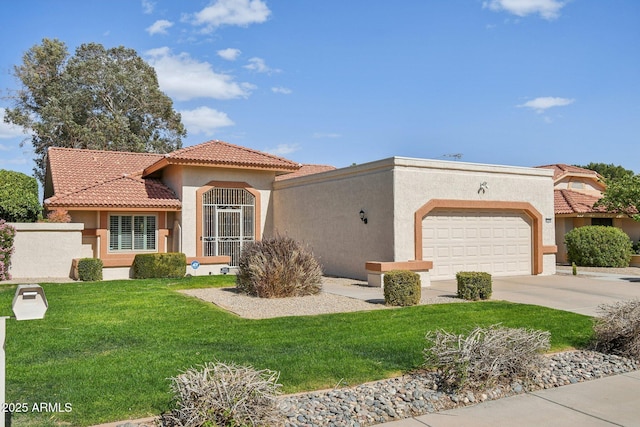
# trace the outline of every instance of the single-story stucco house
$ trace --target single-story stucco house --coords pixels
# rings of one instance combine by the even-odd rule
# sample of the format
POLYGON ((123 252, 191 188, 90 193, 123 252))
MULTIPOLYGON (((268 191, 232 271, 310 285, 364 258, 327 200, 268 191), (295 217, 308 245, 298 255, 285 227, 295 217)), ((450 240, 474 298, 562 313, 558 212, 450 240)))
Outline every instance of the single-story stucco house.
POLYGON ((452 279, 458 271, 485 271, 495 275, 555 274, 556 248, 554 217, 554 171, 544 169, 395 157, 339 169, 320 165, 302 165, 280 157, 220 141, 209 141, 164 155, 58 148, 49 148, 44 192, 46 209, 67 209, 74 223, 82 223, 82 256, 103 259, 105 278, 128 277, 134 254, 146 252, 182 252, 202 265, 197 274, 218 273, 221 267, 236 265, 244 244, 279 232, 310 245, 328 275, 373 280, 392 268, 408 268, 420 272, 425 286, 432 280, 452 279))
POLYGON ((556 237, 556 244, 558 248, 557 260, 560 264, 568 262, 566 246, 564 242, 565 235, 574 228, 589 225, 595 225, 614 226, 621 229, 635 242, 640 241, 640 223, 625 215, 607 212, 603 207, 594 207, 595 203, 602 197, 606 187, 603 177, 596 172, 591 170, 565 164, 553 164, 538 167, 545 169, 551 169, 554 173, 554 193, 556 237))

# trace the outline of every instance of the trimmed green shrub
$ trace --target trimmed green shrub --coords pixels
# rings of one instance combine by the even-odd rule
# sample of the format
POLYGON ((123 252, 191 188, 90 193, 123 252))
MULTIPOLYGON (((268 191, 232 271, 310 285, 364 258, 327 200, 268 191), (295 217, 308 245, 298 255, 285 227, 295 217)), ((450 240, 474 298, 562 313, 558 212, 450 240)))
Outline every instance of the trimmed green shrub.
POLYGON ((459 272, 456 274, 457 286, 457 291, 458 297, 468 300, 486 300, 490 298, 492 294, 492 278, 490 274, 485 272, 459 272))
POLYGON ((2 219, 0 219, 0 281, 5 280, 10 280, 11 276, 9 273, 9 268, 11 264, 11 256, 14 251, 14 240, 16 232, 15 228, 8 224, 2 219))
POLYGON ((83 258, 78 261, 77 270, 78 268, 78 276, 79 280, 84 281, 99 281, 103 278, 102 274, 103 264, 102 260, 93 258, 83 258))
POLYGON ((585 226, 573 229, 565 235, 565 241, 568 253, 568 260, 579 266, 606 267, 628 267, 632 254, 632 243, 628 235, 618 228, 606 226, 585 226))
POLYGON ((239 260, 238 271, 236 277, 236 288, 242 293, 263 298, 275 298, 311 295, 319 293, 321 289, 322 270, 319 264, 309 249, 289 237, 278 236, 251 243, 244 247, 239 260))
POLYGON ((39 201, 37 180, 17 171, 0 170, 0 219, 4 219, 8 222, 36 222, 42 210, 39 201))
POLYGON ((411 271, 401 270, 393 270, 384 274, 384 296, 386 305, 399 306, 410 306, 419 304, 421 297, 421 284, 419 274, 411 271))
POLYGON ((184 277, 186 272, 186 255, 183 253, 155 253, 151 254, 137 254, 134 259, 133 266, 133 278, 137 279, 154 278, 177 278, 184 277))

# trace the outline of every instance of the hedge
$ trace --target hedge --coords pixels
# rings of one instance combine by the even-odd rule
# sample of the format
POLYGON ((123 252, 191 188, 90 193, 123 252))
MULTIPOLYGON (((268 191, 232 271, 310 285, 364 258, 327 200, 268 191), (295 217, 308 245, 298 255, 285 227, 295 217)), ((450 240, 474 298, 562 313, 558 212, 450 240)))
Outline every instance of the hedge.
POLYGON ((133 266, 133 278, 137 279, 152 278, 177 278, 184 277, 186 272, 186 255, 183 253, 156 253, 152 254, 137 254, 134 259, 133 266))

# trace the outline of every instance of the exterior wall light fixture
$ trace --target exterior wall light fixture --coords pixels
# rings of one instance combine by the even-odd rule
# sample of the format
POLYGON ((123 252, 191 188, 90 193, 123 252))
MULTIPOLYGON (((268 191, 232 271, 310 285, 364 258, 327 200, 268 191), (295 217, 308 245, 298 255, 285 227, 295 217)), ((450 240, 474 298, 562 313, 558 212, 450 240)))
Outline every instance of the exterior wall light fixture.
POLYGON ((360 218, 363 223, 366 224, 368 223, 368 219, 367 219, 365 211, 361 209, 359 213, 360 218))

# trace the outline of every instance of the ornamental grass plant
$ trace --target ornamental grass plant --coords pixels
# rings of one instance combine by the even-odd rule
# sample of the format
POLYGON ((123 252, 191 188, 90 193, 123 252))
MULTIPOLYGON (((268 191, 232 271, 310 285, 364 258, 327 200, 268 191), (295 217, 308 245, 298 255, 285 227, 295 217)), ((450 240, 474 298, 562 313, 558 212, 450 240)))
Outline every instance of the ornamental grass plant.
POLYGON ((319 293, 321 289, 322 269, 310 250, 290 237, 276 236, 251 243, 244 247, 240 257, 236 279, 236 286, 240 293, 263 298, 275 298, 305 296, 319 293))
POLYGON ((276 427, 282 424, 282 417, 278 410, 277 399, 281 386, 278 382, 279 373, 266 369, 258 370, 250 366, 240 366, 232 363, 210 362, 198 368, 191 368, 171 379, 171 389, 174 394, 175 408, 161 418, 161 425, 172 427, 200 427, 209 426, 232 427, 242 426, 259 427, 276 427))
POLYGON ((501 380, 528 379, 533 378, 545 362, 542 353, 550 349, 550 332, 524 328, 510 328, 499 325, 491 325, 487 327, 476 327, 466 335, 453 333, 442 330, 429 331, 426 335, 427 347, 423 352, 425 360, 425 366, 438 369, 445 385, 453 388, 472 387, 483 387, 501 380))
POLYGON ((635 299, 611 304, 604 304, 599 307, 599 316, 595 319, 594 326, 594 346, 597 351, 628 357, 640 360, 640 300, 635 299))

